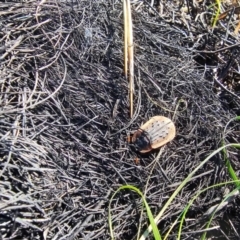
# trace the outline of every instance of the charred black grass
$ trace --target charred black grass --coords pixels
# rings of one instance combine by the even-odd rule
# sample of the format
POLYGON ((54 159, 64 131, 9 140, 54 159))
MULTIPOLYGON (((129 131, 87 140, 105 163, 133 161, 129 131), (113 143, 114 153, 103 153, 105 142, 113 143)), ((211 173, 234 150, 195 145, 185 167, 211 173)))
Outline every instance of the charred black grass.
MULTIPOLYGON (((239 113, 240 99, 231 94, 239 95, 239 81, 234 80, 239 77, 239 48, 236 37, 229 34, 227 39, 224 19, 212 32, 203 24, 210 23, 212 17, 207 15, 194 21, 197 8, 201 12, 208 11, 208 2, 182 14, 179 2, 172 6, 169 2, 163 4, 165 12, 161 13, 159 4, 150 7, 148 2, 140 2, 132 6, 135 56, 135 88, 134 105, 135 113, 131 121, 129 118, 128 84, 123 75, 123 30, 122 7, 119 1, 19 1, 19 3, 1 3, 0 12, 0 61, 0 126, 0 230, 2 239, 109 239, 109 234, 107 217, 108 203, 112 193, 123 184, 132 184, 144 191, 151 163, 156 153, 142 155, 134 151, 127 143, 126 137, 152 116, 161 115, 174 119, 178 135, 165 149, 158 164, 152 172, 146 191, 146 198, 155 216, 179 183, 207 156, 220 146, 224 128, 228 121, 239 113), (184 100, 186 108, 177 107, 180 100, 184 100), (141 159, 139 166, 133 162, 136 156, 141 159), (218 81, 225 86, 228 91, 218 85, 218 81), (217 76, 213 71, 217 67, 217 76)), ((160 233, 165 233, 172 222, 198 190, 217 183, 229 180, 222 154, 218 154, 199 171, 197 179, 193 180, 177 197, 160 225, 160 233)), ((125 191, 119 199, 115 199, 112 208, 112 215, 116 239, 127 239, 136 235, 141 207, 141 199, 125 191)), ((223 188, 210 191, 200 196, 190 213, 191 221, 183 227, 183 239, 188 239, 202 226, 197 219, 207 208, 219 201, 224 192, 223 188)), ((215 219, 214 224, 219 226, 226 215, 239 233, 239 214, 231 215, 233 211, 240 212, 235 204, 230 204, 215 219)), ((240 142, 239 125, 232 124, 225 139, 226 143, 240 142)), ((228 158, 233 160, 235 171, 239 171, 239 151, 231 149, 228 158)), ((223 236, 228 233, 224 227, 215 233, 223 236)), ((143 227, 147 226, 147 220, 143 216, 142 223, 143 227)), ((234 229, 229 236, 234 238, 234 229)), ((192 8, 191 4, 185 7, 192 8)))

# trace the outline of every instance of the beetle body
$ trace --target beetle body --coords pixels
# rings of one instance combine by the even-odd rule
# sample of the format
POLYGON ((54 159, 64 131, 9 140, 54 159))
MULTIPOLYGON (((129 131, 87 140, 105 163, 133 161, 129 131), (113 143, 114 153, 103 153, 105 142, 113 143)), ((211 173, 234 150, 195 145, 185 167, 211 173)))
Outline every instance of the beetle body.
POLYGON ((174 139, 174 138, 176 134, 176 129, 174 124, 169 118, 162 116, 156 116, 154 117, 153 117, 139 128, 133 135, 132 139, 132 143, 135 145, 136 149, 142 153, 145 153, 151 151, 152 149, 156 149, 164 145, 174 139))

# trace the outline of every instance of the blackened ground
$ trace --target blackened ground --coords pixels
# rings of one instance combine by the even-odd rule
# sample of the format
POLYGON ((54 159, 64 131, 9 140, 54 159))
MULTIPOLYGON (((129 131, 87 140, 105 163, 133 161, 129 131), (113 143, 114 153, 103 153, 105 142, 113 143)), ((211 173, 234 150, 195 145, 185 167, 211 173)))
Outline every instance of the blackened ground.
MULTIPOLYGON (((240 143, 240 127, 237 121, 229 121, 240 114, 239 69, 240 56, 239 37, 233 34, 236 21, 225 19, 218 22, 215 29, 211 29, 212 1, 205 1, 196 6, 190 0, 186 6, 178 1, 154 1, 152 8, 149 1, 138 2, 132 6, 135 58, 135 73, 134 118, 129 119, 128 83, 123 74, 123 18, 121 1, 27 1, 19 3, 1 3, 0 25, 1 53, 0 78, 1 95, 0 102, 0 232, 3 239, 109 239, 108 206, 110 198, 116 189, 124 184, 131 184, 146 192, 146 198, 155 217, 179 184, 210 154, 222 145, 223 138, 226 143, 240 143), (127 136, 154 115, 163 115, 172 119, 176 123, 177 135, 173 141, 165 146, 158 162, 153 162, 159 150, 141 156, 127 141, 127 136), (141 160, 136 166, 136 158, 141 160)), ((178 195, 159 223, 159 230, 164 234, 182 211, 184 207, 197 192, 209 186, 230 180, 224 161, 223 153, 219 152, 198 171, 195 178, 178 195)), ((140 223, 142 233, 148 223, 145 214, 140 218, 142 206, 140 197, 129 191, 124 191, 116 196, 111 206, 115 239, 135 239, 140 223)), ((227 190, 233 190, 234 184, 219 188, 214 188, 201 194, 190 209, 182 231, 182 239, 199 239, 199 232, 208 221, 202 216, 213 206, 221 202, 227 190)), ((209 235, 218 239, 237 239, 240 229, 240 219, 239 198, 236 198, 216 214, 211 227, 220 226, 213 231, 209 231, 209 235)), ((233 148, 228 150, 228 157, 235 171, 240 172, 239 151, 233 148)), ((174 240, 179 228, 174 228, 171 235, 174 240)))

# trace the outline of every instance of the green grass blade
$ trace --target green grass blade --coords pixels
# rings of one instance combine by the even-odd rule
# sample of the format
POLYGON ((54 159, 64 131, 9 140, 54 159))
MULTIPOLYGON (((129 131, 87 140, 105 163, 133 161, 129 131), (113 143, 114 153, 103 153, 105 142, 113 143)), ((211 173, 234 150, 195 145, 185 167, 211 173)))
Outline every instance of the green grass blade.
POLYGON ((113 229, 112 225, 111 212, 111 204, 113 199, 118 192, 125 189, 129 189, 134 191, 140 195, 143 201, 145 208, 146 208, 148 217, 153 230, 153 233, 155 240, 160 240, 162 239, 157 226, 154 220, 152 213, 148 204, 143 195, 139 189, 133 186, 129 185, 126 185, 119 187, 114 193, 110 200, 108 211, 108 218, 110 233, 111 239, 114 239, 113 229))
MULTIPOLYGON (((239 180, 236 173, 235 172, 232 166, 231 165, 229 158, 227 156, 227 150, 225 149, 223 149, 223 153, 226 167, 227 167, 229 175, 233 180, 235 180, 236 187, 240 187, 240 184, 238 180, 239 180)), ((223 144, 224 146, 224 142, 223 140, 223 144)))
MULTIPOLYGON (((234 180, 235 180, 236 187, 240 187, 240 183, 237 181, 239 180, 236 173, 235 172, 232 166, 231 165, 230 161, 228 157, 227 150, 225 147, 223 150, 223 153, 225 164, 228 170, 229 174, 230 177, 234 180)), ((236 121, 240 120, 240 116, 238 116, 234 118, 229 121, 226 126, 224 130, 224 134, 226 131, 226 129, 230 123, 231 122, 236 120, 236 121)), ((225 143, 224 138, 222 141, 222 144, 224 147, 225 143)), ((240 148, 238 147, 240 146, 236 147, 236 148, 240 148)))
MULTIPOLYGON (((222 204, 237 191, 239 192, 239 189, 237 188, 235 189, 226 196, 219 205, 217 206, 220 206, 222 204)), ((209 228, 210 225, 214 216, 218 209, 218 207, 217 207, 213 213, 212 214, 210 219, 209 220, 207 226, 206 224, 206 228, 209 228)), ((205 231, 201 237, 201 240, 205 240, 206 238, 206 236, 207 232, 205 231)))
MULTIPOLYGON (((228 144, 224 146, 223 146, 216 150, 212 153, 198 166, 190 173, 187 177, 178 187, 174 192, 162 209, 157 216, 154 221, 156 222, 154 223, 158 223, 166 210, 170 205, 177 195, 187 183, 198 170, 210 159, 216 154, 221 151, 222 151, 222 149, 229 147, 240 147, 240 144, 228 144)), ((146 231, 143 234, 140 239, 141 240, 145 240, 148 236, 149 234, 152 230, 152 226, 150 225, 146 231)))
POLYGON ((232 181, 221 183, 214 185, 208 187, 204 189, 199 192, 190 200, 188 204, 184 209, 183 213, 179 216, 181 216, 180 226, 179 224, 178 238, 176 239, 180 240, 181 239, 181 235, 184 219, 185 221, 185 217, 187 213, 187 212, 195 200, 203 193, 213 188, 218 187, 225 186, 225 185, 234 183, 238 182, 240 185, 240 180, 236 180, 238 181, 232 181))
POLYGON ((220 14, 221 0, 216 0, 217 10, 215 16, 213 20, 212 27, 214 28, 215 27, 218 20, 220 14))

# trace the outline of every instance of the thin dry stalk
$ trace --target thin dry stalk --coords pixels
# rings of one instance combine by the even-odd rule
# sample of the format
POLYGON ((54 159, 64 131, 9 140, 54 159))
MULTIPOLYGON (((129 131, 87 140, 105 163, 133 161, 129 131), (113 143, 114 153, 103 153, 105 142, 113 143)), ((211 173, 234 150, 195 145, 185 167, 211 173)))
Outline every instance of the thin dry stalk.
POLYGON ((131 8, 129 0, 125 0, 123 3, 124 15, 124 71, 126 79, 127 77, 127 73, 129 68, 129 85, 130 103, 130 116, 132 119, 133 113, 133 102, 134 82, 134 65, 133 40, 132 25, 131 8))
POLYGON ((128 73, 128 47, 127 43, 128 35, 127 36, 128 30, 128 23, 127 12, 126 1, 124 0, 123 3, 123 8, 124 24, 124 74, 126 79, 127 79, 128 73))

